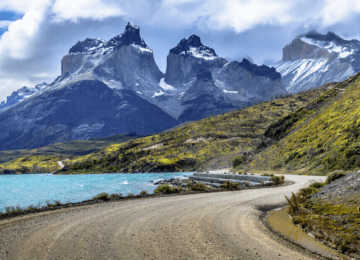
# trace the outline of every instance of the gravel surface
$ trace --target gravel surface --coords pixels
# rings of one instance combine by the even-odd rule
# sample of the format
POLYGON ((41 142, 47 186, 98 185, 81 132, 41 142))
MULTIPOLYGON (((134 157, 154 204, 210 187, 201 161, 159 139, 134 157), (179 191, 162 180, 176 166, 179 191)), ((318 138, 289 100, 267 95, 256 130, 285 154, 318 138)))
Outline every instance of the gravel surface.
POLYGON ((286 179, 295 182, 294 185, 270 188, 215 193, 140 199, 102 204, 52 212, 46 212, 0 221, 0 259, 142 259, 287 259, 322 259, 270 232, 260 220, 263 213, 260 209, 284 203, 284 195, 289 195, 307 184, 313 177, 287 175, 286 179))
POLYGON ((323 187, 320 192, 316 193, 312 196, 312 199, 320 198, 327 199, 330 201, 338 199, 345 199, 349 198, 353 196, 358 196, 360 192, 360 171, 356 171, 356 172, 349 173, 333 182, 323 187))

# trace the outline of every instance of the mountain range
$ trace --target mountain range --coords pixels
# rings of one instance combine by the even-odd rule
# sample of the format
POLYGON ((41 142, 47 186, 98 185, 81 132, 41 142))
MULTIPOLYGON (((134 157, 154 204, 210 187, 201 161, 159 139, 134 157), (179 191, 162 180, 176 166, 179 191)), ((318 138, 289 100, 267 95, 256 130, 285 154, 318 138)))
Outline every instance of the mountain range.
POLYGON ((247 59, 240 61, 229 61, 217 55, 214 49, 204 45, 198 36, 192 35, 187 39, 183 39, 168 53, 166 72, 161 72, 155 62, 153 51, 140 36, 140 28, 128 22, 124 32, 107 41, 100 39, 87 39, 77 42, 61 60, 61 75, 50 84, 45 83, 39 84, 32 88, 24 87, 12 93, 0 106, 0 150, 37 148, 51 143, 99 137, 104 137, 132 132, 142 135, 147 135, 168 129, 187 121, 193 121, 248 106, 257 101, 269 100, 274 97, 317 87, 329 82, 342 81, 360 70, 359 57, 360 42, 356 40, 345 40, 331 32, 325 35, 312 32, 299 36, 283 48, 283 57, 281 61, 269 67, 264 65, 258 66, 247 59))
POLYGON ((241 62, 227 60, 218 56, 214 50, 203 45, 199 37, 194 35, 182 40, 168 52, 166 74, 161 72, 155 62, 152 50, 141 37, 139 27, 129 23, 124 32, 107 41, 100 39, 87 39, 76 43, 63 58, 61 62, 61 75, 53 82, 34 89, 24 88, 11 95, 0 111, 0 150, 40 147, 51 143, 96 137, 103 137, 131 132, 144 135, 162 131, 186 121, 195 120, 237 109, 256 101, 269 99, 275 96, 287 93, 281 79, 281 75, 273 68, 265 66, 258 66, 245 59, 241 62))

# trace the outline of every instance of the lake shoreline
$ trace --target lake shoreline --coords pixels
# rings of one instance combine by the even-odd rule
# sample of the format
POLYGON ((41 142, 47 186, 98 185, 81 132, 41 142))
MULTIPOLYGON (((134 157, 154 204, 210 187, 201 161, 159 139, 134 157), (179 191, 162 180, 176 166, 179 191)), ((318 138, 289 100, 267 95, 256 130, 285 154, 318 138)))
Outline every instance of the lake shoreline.
POLYGON ((17 212, 5 213, 0 213, 0 221, 5 219, 32 214, 50 211, 65 209, 74 209, 79 207, 88 206, 99 204, 116 202, 140 199, 154 198, 158 198, 172 196, 181 196, 188 195, 209 193, 224 192, 231 192, 248 190, 253 189, 271 189, 286 186, 292 185, 294 182, 288 181, 283 184, 271 186, 253 187, 248 187, 244 189, 238 190, 216 189, 204 190, 200 190, 182 191, 178 193, 163 193, 140 195, 135 195, 130 197, 126 196, 122 197, 116 197, 105 200, 98 199, 94 200, 91 199, 78 202, 74 202, 66 203, 59 205, 55 205, 51 207, 44 207, 39 209, 27 210, 17 212))

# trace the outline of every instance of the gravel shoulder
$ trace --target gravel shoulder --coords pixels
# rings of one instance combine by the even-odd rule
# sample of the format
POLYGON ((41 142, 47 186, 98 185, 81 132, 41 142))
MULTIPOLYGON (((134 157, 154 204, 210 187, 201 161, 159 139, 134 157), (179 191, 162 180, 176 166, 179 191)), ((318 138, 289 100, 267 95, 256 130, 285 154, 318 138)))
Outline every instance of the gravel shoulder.
POLYGON ((182 196, 174 196, 123 201, 35 214, 0 221, 0 259, 140 259, 303 259, 321 259, 269 231, 260 219, 263 214, 262 209, 279 205, 285 202, 284 195, 288 195, 305 186, 309 181, 320 177, 286 175, 286 179, 292 181, 294 185, 280 187, 182 196))

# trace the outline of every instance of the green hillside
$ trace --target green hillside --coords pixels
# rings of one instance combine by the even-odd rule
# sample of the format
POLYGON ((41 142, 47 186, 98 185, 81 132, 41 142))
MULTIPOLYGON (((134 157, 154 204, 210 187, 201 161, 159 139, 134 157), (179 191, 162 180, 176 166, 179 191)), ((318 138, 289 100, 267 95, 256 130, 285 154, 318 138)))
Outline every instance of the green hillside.
POLYGON ((265 141, 264 133, 269 126, 318 97, 334 85, 329 84, 315 90, 306 91, 295 96, 282 97, 275 100, 255 105, 251 107, 208 118, 156 135, 133 140, 119 144, 115 144, 91 154, 74 158, 66 162, 67 166, 63 174, 80 173, 107 172, 147 172, 203 170, 229 167, 235 155, 250 154, 265 141))
POLYGON ((339 84, 334 88, 328 91, 304 107, 298 110, 269 127, 265 135, 278 141, 262 153, 257 154, 254 160, 243 168, 269 170, 280 170, 290 172, 294 171, 299 173, 324 174, 334 170, 352 170, 360 167, 360 127, 360 77, 359 74, 339 84))

